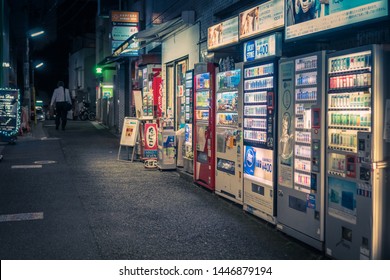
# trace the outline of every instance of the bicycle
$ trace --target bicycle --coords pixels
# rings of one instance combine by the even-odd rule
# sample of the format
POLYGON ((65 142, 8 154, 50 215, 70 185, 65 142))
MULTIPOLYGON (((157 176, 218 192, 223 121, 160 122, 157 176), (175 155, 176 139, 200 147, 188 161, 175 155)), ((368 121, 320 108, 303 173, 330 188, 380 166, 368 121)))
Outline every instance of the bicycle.
POLYGON ((89 103, 85 102, 83 102, 83 105, 78 115, 79 119, 84 121, 88 119, 90 121, 95 121, 96 119, 96 114, 93 112, 89 111, 89 103))

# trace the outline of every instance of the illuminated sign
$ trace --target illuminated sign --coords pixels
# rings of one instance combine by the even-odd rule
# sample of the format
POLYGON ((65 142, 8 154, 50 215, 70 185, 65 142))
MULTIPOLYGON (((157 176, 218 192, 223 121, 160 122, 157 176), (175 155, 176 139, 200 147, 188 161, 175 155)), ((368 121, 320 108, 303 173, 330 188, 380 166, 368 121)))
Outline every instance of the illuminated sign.
POLYGON ((138 56, 138 43, 134 43, 130 44, 127 43, 122 46, 121 45, 130 37, 139 31, 139 13, 137 12, 115 11, 111 11, 111 21, 112 25, 111 34, 111 42, 112 52, 115 55, 123 55, 138 56), (120 50, 120 51, 115 52, 116 49, 121 46, 120 50))
POLYGON ((19 101, 20 96, 19 95, 19 91, 15 89, 0 89, 0 134, 8 137, 16 134, 20 126, 19 101))
POLYGON ((111 11, 111 18, 112 22, 134 23, 138 24, 139 22, 139 13, 137 12, 118 11, 117 11, 111 11))
POLYGON ((158 147, 157 142, 157 137, 158 133, 157 124, 155 123, 146 123, 145 126, 144 133, 145 137, 144 146, 144 157, 149 158, 157 158, 158 147))
POLYGON ((273 150, 264 149, 250 146, 245 146, 244 163, 244 177, 255 181, 259 183, 264 183, 270 186, 273 186, 273 174, 274 170, 273 163, 273 150))
POLYGON ((272 0, 267 2, 240 13, 239 18, 239 38, 242 39, 252 37, 256 35, 263 34, 272 30, 278 29, 283 27, 284 23, 284 0, 272 0))
POLYGON ((257 40, 249 41, 244 44, 244 62, 251 61, 267 57, 274 56, 280 56, 281 54, 282 38, 281 33, 276 33, 269 36, 263 37, 257 40))
POLYGON ((230 19, 208 28, 208 37, 207 44, 209 50, 239 42, 238 41, 238 18, 236 17, 231 19, 230 19))
POLYGON ((113 97, 113 86, 111 85, 106 85, 102 86, 103 97, 104 99, 108 99, 113 97))
POLYGON ((296 38, 303 38, 308 36, 337 28, 345 27, 349 25, 371 20, 385 17, 389 15, 387 0, 336 0, 322 1, 326 3, 320 3, 320 1, 308 0, 302 0, 296 1, 296 4, 291 3, 295 1, 286 0, 285 35, 285 39, 290 40, 296 38))

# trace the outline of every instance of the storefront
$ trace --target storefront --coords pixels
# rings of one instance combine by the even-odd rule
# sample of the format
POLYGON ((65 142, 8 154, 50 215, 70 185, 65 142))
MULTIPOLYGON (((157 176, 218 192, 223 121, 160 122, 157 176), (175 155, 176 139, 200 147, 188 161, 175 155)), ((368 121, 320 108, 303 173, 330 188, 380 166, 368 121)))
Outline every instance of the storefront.
POLYGON ((163 117, 170 120, 176 135, 177 149, 177 166, 181 167, 184 165, 183 156, 185 156, 184 139, 186 123, 190 120, 189 112, 191 111, 189 101, 192 96, 186 96, 187 89, 186 88, 186 74, 189 70, 194 68, 194 64, 199 62, 199 43, 200 37, 199 28, 199 24, 195 24, 168 37, 162 43, 162 68, 163 90, 163 117))

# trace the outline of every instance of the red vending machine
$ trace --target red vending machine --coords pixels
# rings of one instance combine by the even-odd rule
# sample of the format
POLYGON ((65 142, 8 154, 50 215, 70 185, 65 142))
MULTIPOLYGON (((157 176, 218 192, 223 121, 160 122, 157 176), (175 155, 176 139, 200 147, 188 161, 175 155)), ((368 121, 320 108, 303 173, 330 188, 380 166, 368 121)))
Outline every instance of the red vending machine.
POLYGON ((214 191, 215 187, 215 118, 215 66, 211 63, 197 63, 194 70, 195 80, 194 109, 194 179, 195 183, 214 191))

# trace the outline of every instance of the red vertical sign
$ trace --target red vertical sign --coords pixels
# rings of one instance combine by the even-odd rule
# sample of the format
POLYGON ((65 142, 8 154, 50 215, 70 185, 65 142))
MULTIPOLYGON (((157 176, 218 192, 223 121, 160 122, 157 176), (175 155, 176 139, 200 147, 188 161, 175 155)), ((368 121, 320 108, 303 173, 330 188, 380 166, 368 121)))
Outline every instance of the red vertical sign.
POLYGON ((158 148, 157 141, 157 132, 158 134, 157 128, 157 124, 155 123, 145 123, 144 132, 144 138, 145 136, 144 143, 144 157, 147 158, 157 158, 157 152, 158 148))
POLYGON ((156 117, 158 118, 162 117, 162 78, 159 76, 153 78, 153 83, 152 83, 154 99, 154 104, 156 107, 156 117))

